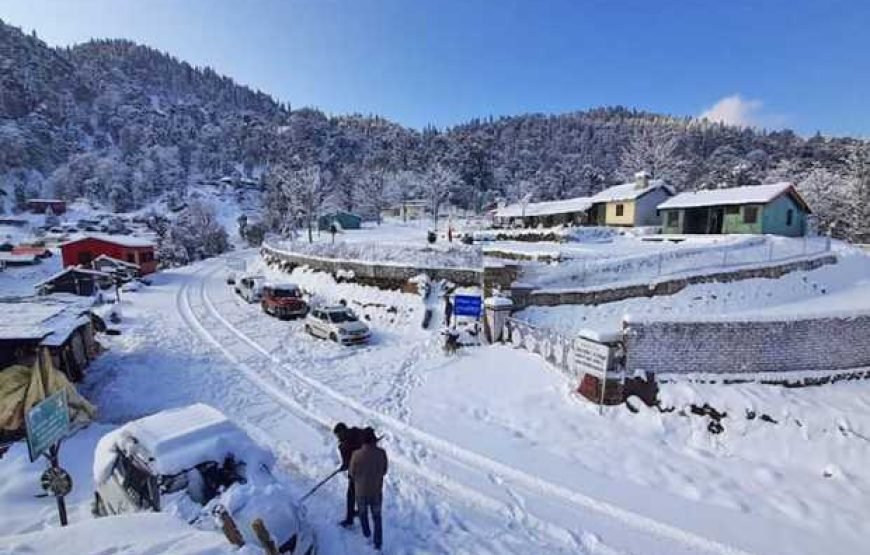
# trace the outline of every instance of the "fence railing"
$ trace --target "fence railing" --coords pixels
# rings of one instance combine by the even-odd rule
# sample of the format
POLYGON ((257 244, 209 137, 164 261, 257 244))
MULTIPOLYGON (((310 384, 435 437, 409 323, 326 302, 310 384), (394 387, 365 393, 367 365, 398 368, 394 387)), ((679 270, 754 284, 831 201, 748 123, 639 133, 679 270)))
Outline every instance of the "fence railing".
POLYGON ((514 347, 523 349, 540 356, 563 372, 568 377, 574 379, 578 378, 573 362, 574 358, 573 343, 569 338, 551 329, 532 325, 527 322, 510 317, 506 321, 506 338, 514 347))
POLYGON ((624 257, 617 259, 577 259, 540 269, 540 280, 537 275, 534 282, 545 288, 588 287, 626 281, 651 280, 665 276, 776 263, 810 257, 830 252, 832 243, 828 237, 817 237, 792 240, 776 240, 768 238, 761 238, 719 247, 704 247, 663 251, 655 254, 624 257))

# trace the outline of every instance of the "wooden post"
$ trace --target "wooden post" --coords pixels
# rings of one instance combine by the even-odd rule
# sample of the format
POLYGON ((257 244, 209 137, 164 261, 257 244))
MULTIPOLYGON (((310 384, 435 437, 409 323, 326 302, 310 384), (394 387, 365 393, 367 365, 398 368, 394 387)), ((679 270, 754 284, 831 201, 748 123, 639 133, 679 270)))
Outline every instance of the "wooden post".
POLYGON ((221 527, 224 534, 230 543, 236 546, 241 547, 245 545, 244 539, 235 522, 223 506, 219 506, 216 511, 216 514, 221 522, 221 527))
MULTIPOLYGON (((56 500, 58 511, 60 524, 63 527, 67 526, 68 522, 65 500, 63 495, 56 495, 56 500)), ((51 468, 59 469, 59 458, 60 440, 50 448, 47 456, 50 462, 51 468)))
POLYGON ((251 526, 257 538, 267 555, 279 555, 279 552, 266 527, 262 519, 258 518, 252 522, 251 526))

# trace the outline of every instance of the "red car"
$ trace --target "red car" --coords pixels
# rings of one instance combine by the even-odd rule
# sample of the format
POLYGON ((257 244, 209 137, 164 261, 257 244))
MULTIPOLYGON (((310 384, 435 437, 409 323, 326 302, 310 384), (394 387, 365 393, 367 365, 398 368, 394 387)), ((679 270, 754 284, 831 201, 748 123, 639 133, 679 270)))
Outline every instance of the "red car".
POLYGON ((280 318, 285 318, 304 317, 308 312, 308 306, 298 285, 294 284, 265 284, 262 289, 261 307, 265 313, 280 318))

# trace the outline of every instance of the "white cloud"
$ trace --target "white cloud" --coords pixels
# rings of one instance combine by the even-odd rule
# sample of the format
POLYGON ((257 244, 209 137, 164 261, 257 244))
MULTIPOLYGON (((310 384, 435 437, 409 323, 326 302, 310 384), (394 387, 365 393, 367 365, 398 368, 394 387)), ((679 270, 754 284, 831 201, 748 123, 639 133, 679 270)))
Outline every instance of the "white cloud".
POLYGON ((714 122, 720 122, 731 125, 746 126, 762 126, 768 119, 762 113, 763 102, 759 100, 742 98, 738 93, 721 99, 712 106, 699 115, 700 118, 705 118, 714 122))

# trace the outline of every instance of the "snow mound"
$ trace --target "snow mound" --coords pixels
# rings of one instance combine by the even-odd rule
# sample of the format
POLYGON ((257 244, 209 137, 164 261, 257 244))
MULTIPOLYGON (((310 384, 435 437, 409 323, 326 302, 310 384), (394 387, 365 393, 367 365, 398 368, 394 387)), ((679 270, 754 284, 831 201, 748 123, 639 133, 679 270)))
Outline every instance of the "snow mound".
POLYGON ((274 245, 277 249, 299 255, 325 258, 334 260, 394 264, 424 268, 429 267, 468 268, 479 269, 482 265, 482 259, 480 250, 472 246, 455 243, 434 246, 382 241, 365 241, 309 244, 300 242, 290 242, 284 241, 274 245))
POLYGON ((143 555, 157 553, 171 553, 175 555, 218 555, 244 552, 236 550, 220 533, 203 531, 192 528, 176 517, 163 513, 144 512, 106 518, 73 522, 66 528, 47 528, 37 532, 3 537, 2 544, 2 553, 37 553, 43 555, 103 555, 109 553, 122 553, 126 555, 143 555))
POLYGON ((237 426, 216 409, 204 404, 195 404, 187 407, 164 411, 129 423, 103 437, 99 442, 96 449, 93 471, 95 484, 104 482, 111 473, 119 450, 128 453, 138 453, 149 464, 155 473, 162 475, 173 475, 207 461, 221 462, 231 455, 251 466, 272 465, 273 455, 259 447, 237 426))

